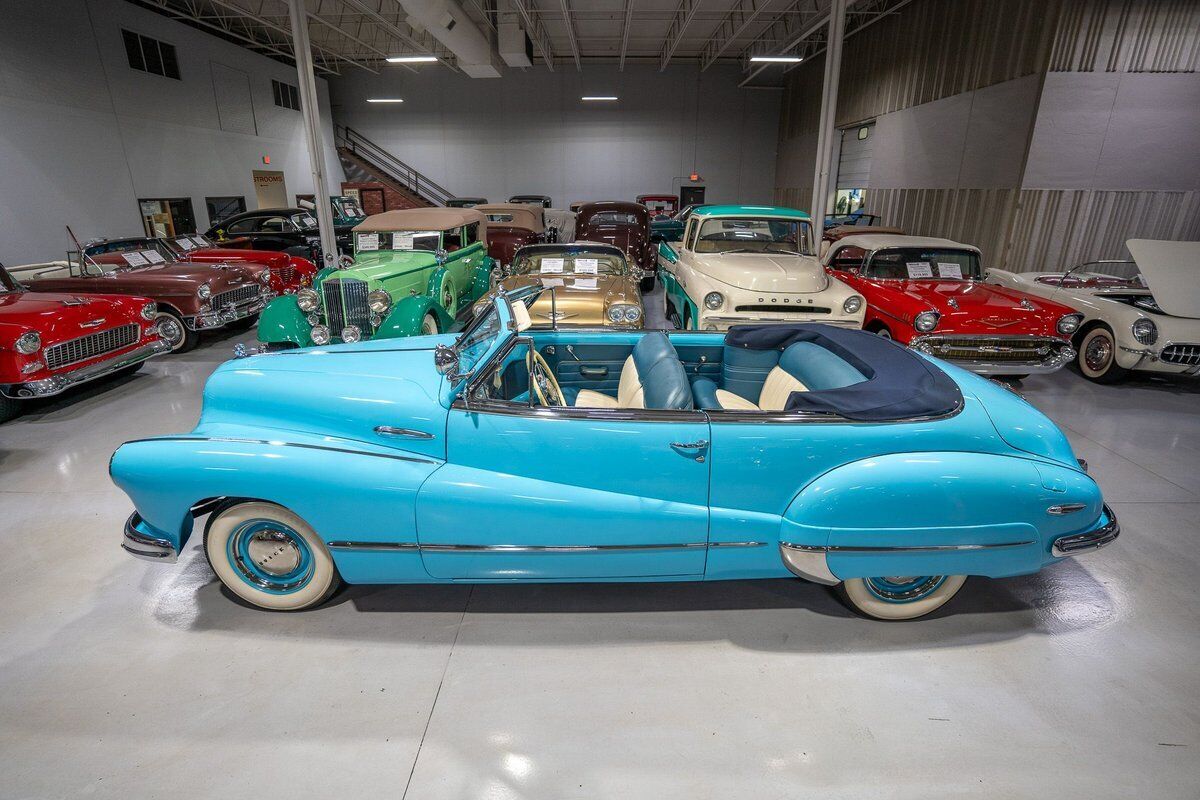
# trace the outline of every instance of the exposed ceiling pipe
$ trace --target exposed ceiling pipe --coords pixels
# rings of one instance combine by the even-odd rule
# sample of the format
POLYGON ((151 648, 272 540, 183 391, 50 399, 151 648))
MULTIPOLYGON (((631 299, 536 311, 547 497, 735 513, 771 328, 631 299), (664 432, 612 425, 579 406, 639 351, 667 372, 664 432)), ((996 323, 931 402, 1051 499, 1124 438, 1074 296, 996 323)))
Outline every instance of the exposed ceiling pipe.
POLYGON ((398 0, 408 16, 406 22, 415 29, 425 30, 455 55, 458 67, 467 75, 474 78, 497 78, 501 76, 501 66, 488 39, 457 2, 450 0, 398 0))

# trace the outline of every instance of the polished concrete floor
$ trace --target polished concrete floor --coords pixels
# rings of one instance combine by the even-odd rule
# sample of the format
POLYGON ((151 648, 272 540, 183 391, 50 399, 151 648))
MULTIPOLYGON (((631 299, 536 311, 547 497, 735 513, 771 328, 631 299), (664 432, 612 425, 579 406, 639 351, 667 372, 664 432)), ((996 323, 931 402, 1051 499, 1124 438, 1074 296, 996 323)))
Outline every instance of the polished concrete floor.
POLYGON ((1200 381, 1139 379, 1114 387, 1096 386, 1072 371, 1026 380, 1021 391, 1066 429, 1123 522, 1123 538, 1100 553, 1022 579, 973 579, 942 613, 915 623, 886 624, 853 617, 822 587, 795 581, 676 584, 349 588, 318 611, 271 615, 239 604, 219 588, 194 539, 177 565, 154 565, 128 558, 117 546, 129 503, 105 475, 108 456, 126 438, 188 430, 197 418, 204 379, 244 335, 208 339, 193 353, 152 362, 138 375, 35 407, 0 429, 0 798, 406 797, 411 798, 928 798, 933 797, 1196 798, 1200 784, 1200 381))

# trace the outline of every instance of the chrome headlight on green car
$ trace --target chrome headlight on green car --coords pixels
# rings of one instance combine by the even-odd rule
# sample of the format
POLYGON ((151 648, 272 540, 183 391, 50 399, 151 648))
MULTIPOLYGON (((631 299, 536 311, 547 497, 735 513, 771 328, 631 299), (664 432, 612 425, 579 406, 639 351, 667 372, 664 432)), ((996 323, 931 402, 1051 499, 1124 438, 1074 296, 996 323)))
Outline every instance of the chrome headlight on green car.
POLYGON ((320 303, 319 295, 313 289, 305 288, 296 293, 296 301, 300 310, 306 313, 316 311, 320 303))
POLYGON ((390 294, 383 290, 374 290, 369 293, 367 297, 368 306, 373 314, 383 315, 390 309, 392 302, 390 294))

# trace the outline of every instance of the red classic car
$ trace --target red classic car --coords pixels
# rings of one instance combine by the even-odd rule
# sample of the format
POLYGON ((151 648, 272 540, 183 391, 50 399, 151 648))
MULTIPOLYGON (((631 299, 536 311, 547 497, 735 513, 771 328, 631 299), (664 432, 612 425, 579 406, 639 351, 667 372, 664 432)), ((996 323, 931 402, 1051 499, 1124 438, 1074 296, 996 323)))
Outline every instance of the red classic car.
POLYGON ((981 374, 1020 376, 1057 370, 1075 357, 1070 340, 1083 318, 1069 307, 984 282, 979 249, 944 239, 888 234, 847 235, 833 242, 823 258, 827 271, 865 296, 868 305, 863 328, 981 374))
POLYGON ((647 207, 648 213, 652 219, 664 219, 672 217, 678 210, 678 196, 667 194, 646 194, 637 196, 636 202, 647 207))
POLYGON ((638 203, 615 201, 583 203, 576 218, 575 241, 606 243, 615 245, 625 253, 629 262, 640 272, 640 290, 645 293, 653 289, 656 271, 656 253, 650 239, 650 219, 646 207, 638 203))
POLYGON ((158 335, 156 303, 146 298, 119 296, 83 296, 67 293, 29 292, 0 265, 0 423, 20 414, 22 400, 59 394, 69 388, 110 374, 135 372, 147 358, 169 351, 170 347, 158 335))
POLYGON ((175 262, 214 263, 247 262, 262 265, 270 271, 269 289, 276 294, 292 294, 311 285, 318 271, 317 265, 305 258, 279 251, 221 248, 200 233, 154 239, 139 237, 123 239, 93 240, 84 245, 86 254, 93 257, 105 254, 147 249, 157 243, 169 250, 175 262))
POLYGON ((148 297, 157 302, 160 334, 171 346, 173 352, 183 352, 195 346, 201 331, 231 326, 251 326, 265 305, 272 297, 269 270, 256 263, 241 261, 214 263, 177 262, 170 250, 155 240, 148 240, 147 248, 90 256, 85 252, 81 260, 77 252, 68 252, 68 260, 12 267, 11 273, 31 290, 95 294, 122 294, 148 297))

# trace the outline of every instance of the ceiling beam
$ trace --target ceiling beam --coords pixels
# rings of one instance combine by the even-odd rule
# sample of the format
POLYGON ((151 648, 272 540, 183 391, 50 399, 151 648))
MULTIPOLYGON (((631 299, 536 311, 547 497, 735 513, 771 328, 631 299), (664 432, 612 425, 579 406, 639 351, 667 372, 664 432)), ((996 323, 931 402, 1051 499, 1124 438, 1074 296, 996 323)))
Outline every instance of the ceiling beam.
POLYGON ((701 0, 682 0, 668 31, 660 59, 660 72, 666 69, 675 51, 682 40, 684 32, 695 16, 701 5, 701 0))
POLYGON ((560 0, 564 26, 566 30, 568 40, 578 72, 582 70, 580 53, 575 33, 574 26, 568 0, 560 0))
POLYGON ((415 49, 418 54, 430 54, 438 58, 439 62, 452 69, 458 69, 448 59, 447 54, 433 43, 432 37, 427 34, 421 39, 417 38, 411 28, 407 31, 403 29, 393 22, 384 17, 380 11, 368 5, 362 0, 339 0, 345 5, 368 17, 386 31, 415 49))
POLYGON ((721 21, 713 35, 702 49, 700 56, 700 65, 701 71, 707 70, 716 60, 736 39, 744 34, 746 30, 762 13, 770 3, 770 0, 738 0, 725 18, 721 21))
MULTIPOLYGON (((251 19, 265 28, 276 31, 287 37, 288 41, 292 42, 292 35, 290 29, 273 22, 238 5, 227 0, 207 0, 213 4, 226 9, 241 16, 251 19)), ((378 70, 362 62, 314 43, 312 48, 327 58, 338 59, 370 72, 377 74, 378 70)))
POLYGON ((522 19, 527 34, 534 45, 539 51, 550 72, 554 70, 554 53, 548 37, 537 13, 528 5, 527 0, 510 0, 511 4, 522 19))
POLYGON ((624 69, 631 27, 634 3, 634 0, 625 0, 624 17, 619 55, 619 66, 618 71, 623 71, 624 69))

